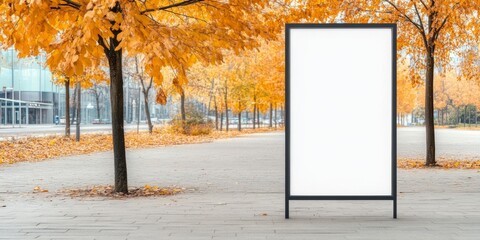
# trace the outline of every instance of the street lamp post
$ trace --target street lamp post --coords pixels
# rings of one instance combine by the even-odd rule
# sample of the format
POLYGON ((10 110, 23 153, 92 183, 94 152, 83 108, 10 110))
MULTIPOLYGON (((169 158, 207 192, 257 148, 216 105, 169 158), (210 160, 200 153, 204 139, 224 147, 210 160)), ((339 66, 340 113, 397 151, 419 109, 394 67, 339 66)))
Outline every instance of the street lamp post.
POLYGON ((4 86, 3 88, 5 99, 5 101, 6 105, 4 109, 5 111, 5 126, 7 123, 7 92, 10 91, 12 92, 12 100, 11 104, 12 104, 11 108, 12 114, 12 127, 15 127, 15 114, 14 97, 14 90, 13 88, 9 88, 4 86))
POLYGON ((14 104, 15 106, 14 101, 14 92, 13 88, 11 88, 12 96, 12 126, 14 129, 15 125, 15 108, 14 104))
POLYGON ((8 124, 7 123, 7 103, 6 98, 7 100, 6 90, 6 86, 3 86, 4 97, 5 101, 4 114, 4 118, 3 116, 4 121, 4 125, 8 124))

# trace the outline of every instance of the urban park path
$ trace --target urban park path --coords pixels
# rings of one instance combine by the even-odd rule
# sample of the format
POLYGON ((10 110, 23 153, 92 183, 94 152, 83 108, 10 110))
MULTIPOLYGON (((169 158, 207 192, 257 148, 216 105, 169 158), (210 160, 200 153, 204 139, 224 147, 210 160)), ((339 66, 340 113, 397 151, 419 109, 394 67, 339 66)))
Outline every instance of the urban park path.
POLYGON ((391 201, 291 201, 291 220, 284 219, 284 133, 265 133, 215 141, 211 143, 133 150, 128 150, 129 184, 133 186, 153 185, 164 186, 175 185, 185 187, 187 192, 173 196, 145 198, 135 198, 123 200, 100 198, 71 198, 57 193, 60 189, 112 184, 113 175, 113 158, 110 152, 60 158, 34 163, 23 163, 0 166, 0 239, 330 239, 477 239, 480 235, 480 172, 476 170, 398 170, 399 218, 395 220, 391 218, 391 201), (49 193, 32 193, 35 186, 48 189, 49 193))

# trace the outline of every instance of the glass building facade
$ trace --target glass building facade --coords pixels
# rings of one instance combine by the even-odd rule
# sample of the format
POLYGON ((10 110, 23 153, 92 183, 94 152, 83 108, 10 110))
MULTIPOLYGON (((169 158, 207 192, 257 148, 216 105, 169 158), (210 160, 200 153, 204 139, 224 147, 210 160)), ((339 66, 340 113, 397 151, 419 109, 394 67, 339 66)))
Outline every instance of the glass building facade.
MULTIPOLYGON (((52 74, 49 69, 44 67, 46 58, 44 54, 35 57, 23 58, 19 59, 14 49, 0 50, 0 125, 37 124, 53 124, 58 116, 61 124, 66 117, 65 89, 65 85, 54 85, 52 74)), ((81 100, 81 124, 87 124, 99 122, 106 123, 111 122, 111 115, 109 93, 109 86, 102 85, 94 89, 82 89, 81 100), (97 97, 98 91, 102 93, 97 97)), ((138 83, 127 78, 124 83, 124 119, 126 123, 133 123, 146 120, 143 98, 143 94, 140 94, 138 83)), ((153 88, 149 97, 151 117, 155 119, 170 119, 178 110, 176 104, 169 103, 165 106, 155 104, 155 92, 153 88)), ((76 119, 75 113, 75 89, 73 86, 70 90, 70 116, 72 120, 76 119)))
POLYGON ((9 49, 0 51, 0 124, 32 124, 53 123, 54 116, 58 113, 58 92, 59 88, 53 84, 51 71, 43 67, 45 59, 44 55, 29 58, 19 59, 16 53, 13 49, 9 49))

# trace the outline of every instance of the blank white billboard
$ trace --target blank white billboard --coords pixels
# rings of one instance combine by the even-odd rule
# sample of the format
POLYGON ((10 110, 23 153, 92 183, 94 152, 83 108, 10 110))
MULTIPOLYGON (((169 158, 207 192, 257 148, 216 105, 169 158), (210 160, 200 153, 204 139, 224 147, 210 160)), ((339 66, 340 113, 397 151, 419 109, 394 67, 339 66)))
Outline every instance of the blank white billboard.
POLYGON ((353 28, 318 28, 314 27, 286 28, 289 32, 287 62, 288 85, 287 89, 289 118, 287 129, 289 149, 289 176, 290 196, 393 196, 392 149, 393 144, 392 119, 394 112, 394 65, 392 28, 374 28, 357 26, 353 28))

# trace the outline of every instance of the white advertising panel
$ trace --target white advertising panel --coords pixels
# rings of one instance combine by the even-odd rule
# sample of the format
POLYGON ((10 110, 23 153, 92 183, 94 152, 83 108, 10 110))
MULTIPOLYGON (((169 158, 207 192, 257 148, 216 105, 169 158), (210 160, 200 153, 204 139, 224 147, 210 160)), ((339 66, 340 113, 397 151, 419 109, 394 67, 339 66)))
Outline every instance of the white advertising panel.
POLYGON ((396 177, 395 170, 395 114, 395 89, 396 71, 395 42, 396 28, 392 25, 362 25, 344 26, 340 24, 332 25, 298 25, 287 26, 287 112, 287 193, 287 198, 303 197, 312 199, 326 197, 350 198, 361 197, 394 197, 396 177))

